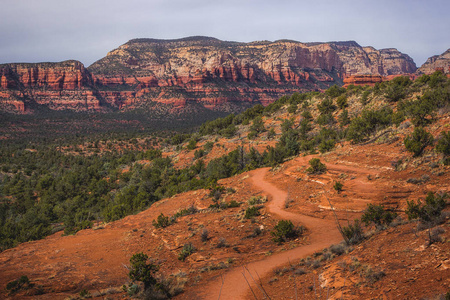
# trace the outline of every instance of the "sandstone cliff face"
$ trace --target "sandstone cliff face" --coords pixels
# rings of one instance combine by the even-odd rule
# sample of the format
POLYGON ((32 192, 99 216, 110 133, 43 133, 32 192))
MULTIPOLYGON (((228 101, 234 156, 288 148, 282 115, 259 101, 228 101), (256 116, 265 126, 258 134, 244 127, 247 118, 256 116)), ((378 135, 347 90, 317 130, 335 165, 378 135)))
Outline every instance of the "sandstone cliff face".
POLYGON ((96 97, 92 88, 93 83, 90 72, 79 61, 67 61, 59 63, 11 64, 0 65, 0 107, 5 110, 10 110, 10 108, 14 108, 19 111, 24 112, 30 102, 34 102, 38 104, 44 105, 52 109, 79 109, 83 110, 96 109, 100 107, 98 98, 96 97))
POLYGON ((428 59, 417 71, 420 74, 430 74, 436 71, 436 70, 440 70, 446 74, 450 74, 450 49, 449 49, 440 55, 436 55, 429 58, 428 59))
POLYGON ((206 37, 192 37, 176 40, 132 39, 86 69, 80 62, 72 61, 57 63, 23 64, 9 64, 0 66, 0 89, 10 96, 0 98, 0 105, 23 108, 10 101, 23 102, 26 111, 26 101, 34 101, 54 109, 98 110, 107 108, 129 109, 157 102, 178 106, 184 106, 190 102, 196 102, 210 109, 228 102, 256 102, 267 104, 274 101, 283 95, 297 91, 305 91, 325 89, 334 84, 342 85, 342 80, 348 76, 366 74, 385 76, 414 72, 416 68, 412 59, 394 49, 377 50, 370 47, 363 48, 355 42, 305 43, 286 40, 271 42, 265 41, 248 43, 228 42, 206 37))

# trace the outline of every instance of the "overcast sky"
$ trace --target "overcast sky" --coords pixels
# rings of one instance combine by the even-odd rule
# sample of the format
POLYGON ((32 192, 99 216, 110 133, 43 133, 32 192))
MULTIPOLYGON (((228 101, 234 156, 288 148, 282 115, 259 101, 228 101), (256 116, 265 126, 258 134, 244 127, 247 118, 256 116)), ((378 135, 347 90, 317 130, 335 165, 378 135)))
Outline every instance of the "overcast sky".
POLYGON ((0 63, 21 62, 61 61, 71 59, 79 60, 87 66, 106 55, 109 51, 134 38, 152 38, 171 39, 197 35, 211 36, 223 40, 245 42, 264 40, 290 39, 302 42, 321 42, 354 40, 363 46, 372 46, 378 49, 395 48, 411 56, 419 67, 428 57, 445 52, 450 46, 450 0, 444 0, 297 0, 120 0, 0 0, 0 63))

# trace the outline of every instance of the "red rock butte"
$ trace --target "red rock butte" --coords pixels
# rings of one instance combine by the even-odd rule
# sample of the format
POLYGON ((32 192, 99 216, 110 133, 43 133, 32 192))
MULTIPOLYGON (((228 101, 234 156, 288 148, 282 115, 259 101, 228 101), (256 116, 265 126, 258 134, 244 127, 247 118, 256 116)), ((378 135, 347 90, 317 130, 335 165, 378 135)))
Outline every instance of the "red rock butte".
MULTIPOLYGON (((381 78, 415 73, 417 69, 413 59, 393 48, 378 50, 372 47, 363 47, 354 42, 303 43, 289 40, 251 42, 247 43, 223 41, 208 37, 190 37, 176 40, 134 39, 109 52, 106 56, 86 68, 80 62, 72 60, 58 63, 12 64, 0 64, 0 109, 14 112, 27 110, 33 103, 42 105, 54 110, 68 109, 79 111, 106 111, 149 107, 149 103, 160 103, 177 107, 198 104, 206 108, 220 109, 222 104, 233 103, 238 105, 260 103, 266 105, 287 94, 326 89, 332 85, 375 84, 381 78)), ((431 58, 419 70, 423 73, 432 73, 438 66, 448 70, 448 51, 440 56, 431 58)))

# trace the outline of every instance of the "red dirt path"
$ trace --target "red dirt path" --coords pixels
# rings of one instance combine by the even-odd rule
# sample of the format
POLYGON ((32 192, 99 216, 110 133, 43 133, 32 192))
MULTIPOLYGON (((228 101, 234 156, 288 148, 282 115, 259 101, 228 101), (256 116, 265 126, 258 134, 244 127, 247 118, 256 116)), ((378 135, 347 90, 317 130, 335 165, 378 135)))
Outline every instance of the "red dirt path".
POLYGON ((220 299, 244 299, 249 290, 248 280, 252 289, 258 288, 254 283, 253 279, 267 275, 275 267, 289 263, 289 261, 307 256, 318 250, 325 248, 333 244, 340 242, 342 238, 334 223, 330 221, 288 212, 283 210, 283 206, 287 197, 287 193, 279 189, 274 185, 264 179, 269 168, 264 168, 253 171, 252 181, 254 185, 260 188, 272 198, 267 207, 270 213, 277 215, 281 219, 289 219, 295 223, 304 225, 311 231, 310 240, 310 244, 270 256, 262 260, 249 263, 245 268, 239 267, 233 269, 225 274, 222 287, 222 278, 217 278, 208 284, 200 295, 200 299, 218 299, 220 294, 220 299))

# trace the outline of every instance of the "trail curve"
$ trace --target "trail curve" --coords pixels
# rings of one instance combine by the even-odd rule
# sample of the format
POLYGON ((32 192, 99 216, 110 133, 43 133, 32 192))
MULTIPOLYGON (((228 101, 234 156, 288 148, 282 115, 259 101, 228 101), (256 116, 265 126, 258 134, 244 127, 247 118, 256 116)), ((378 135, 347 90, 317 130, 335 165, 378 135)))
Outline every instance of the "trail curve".
POLYGON ((199 299, 219 299, 220 294, 220 300, 233 300, 244 299, 249 291, 249 282, 253 289, 257 289, 252 278, 263 277, 276 267, 307 256, 317 251, 327 247, 333 244, 339 243, 342 239, 334 222, 294 213, 288 212, 283 209, 287 193, 264 179, 269 168, 262 168, 253 171, 251 179, 253 184, 264 191, 272 199, 268 202, 267 207, 269 212, 281 219, 289 219, 295 224, 301 224, 307 227, 310 232, 310 244, 302 246, 269 256, 261 260, 252 262, 246 265, 245 270, 242 266, 234 268, 224 274, 223 283, 221 278, 217 278, 207 284, 199 296, 199 299))

